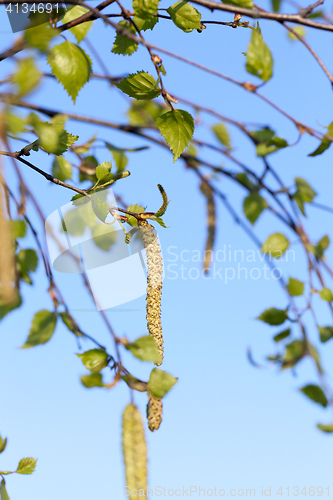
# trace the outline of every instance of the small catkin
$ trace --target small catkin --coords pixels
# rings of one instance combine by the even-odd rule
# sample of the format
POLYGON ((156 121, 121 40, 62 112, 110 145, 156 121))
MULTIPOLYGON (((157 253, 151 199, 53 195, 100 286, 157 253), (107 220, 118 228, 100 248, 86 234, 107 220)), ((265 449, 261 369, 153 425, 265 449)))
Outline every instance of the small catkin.
POLYGON ((143 242, 147 258, 147 286, 146 309, 146 315, 148 332, 155 339, 161 359, 162 360, 154 365, 159 366, 162 364, 164 354, 162 330, 161 319, 161 300, 162 290, 163 268, 163 263, 161 251, 157 236, 154 231, 154 227, 145 221, 138 221, 139 228, 141 229, 143 242))
POLYGON ((207 223, 208 233, 206 242, 206 246, 204 254, 203 269, 205 274, 208 274, 210 266, 212 259, 212 253, 215 239, 216 227, 216 213, 215 202, 212 189, 207 183, 203 182, 200 187, 201 190, 207 200, 207 223))
POLYGON ((1 237, 0 254, 0 293, 2 301, 9 304, 15 300, 17 293, 15 287, 15 266, 14 255, 15 253, 10 222, 5 216, 5 211, 4 206, 5 204, 3 188, 4 187, 0 186, 0 233, 1 237))
POLYGON ((125 467, 126 485, 129 489, 130 494, 129 498, 133 500, 135 497, 131 495, 132 490, 136 490, 136 494, 139 490, 143 490, 145 495, 147 490, 147 476, 148 472, 147 465, 147 449, 143 424, 143 421, 140 412, 134 404, 128 404, 123 413, 122 428, 123 432, 122 441, 123 454, 125 467))
POLYGON ((148 390, 147 418, 148 420, 148 425, 149 429, 153 432, 159 428, 162 421, 163 403, 161 399, 155 398, 148 390))

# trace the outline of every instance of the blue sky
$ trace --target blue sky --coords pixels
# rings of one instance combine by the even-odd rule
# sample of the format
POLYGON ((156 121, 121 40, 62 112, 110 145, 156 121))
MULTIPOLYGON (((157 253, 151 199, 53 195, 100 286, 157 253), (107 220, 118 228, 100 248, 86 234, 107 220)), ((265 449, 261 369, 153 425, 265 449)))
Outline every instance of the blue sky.
MULTIPOLYGON (((201 271, 202 262, 182 262, 181 251, 186 259, 203 251, 206 233, 206 209, 197 178, 179 159, 174 165, 168 150, 152 146, 149 150, 129 155, 130 177, 118 183, 114 191, 130 203, 142 203, 152 211, 161 206, 157 183, 163 184, 171 201, 164 219, 168 228, 158 230, 164 256, 165 272, 162 301, 162 318, 165 346, 164 369, 180 379, 165 399, 163 422, 158 432, 146 432, 149 450, 149 487, 223 489, 231 497, 231 490, 255 489, 257 496, 262 496, 262 487, 271 489, 271 498, 282 498, 277 493, 280 486, 296 493, 293 487, 324 487, 323 496, 328 497, 326 487, 331 486, 331 436, 319 432, 314 425, 332 421, 331 412, 311 403, 297 390, 304 385, 317 382, 312 365, 305 359, 293 375, 290 371, 258 370, 249 364, 245 354, 249 345, 258 361, 275 352, 272 336, 283 328, 270 327, 254 319, 267 307, 286 307, 285 295, 275 279, 234 279, 227 282, 212 273, 209 278, 190 279, 201 271)), ((26 339, 32 317, 37 310, 53 308, 46 292, 47 284, 41 263, 34 278, 35 286, 22 285, 24 305, 18 312, 7 316, 1 323, 1 435, 9 437, 8 449, 1 455, 0 468, 14 469, 21 457, 30 456, 38 458, 37 471, 31 476, 9 476, 7 482, 10 499, 33 498, 37 500, 123 498, 124 475, 121 452, 121 414, 129 399, 129 392, 123 383, 111 391, 84 389, 78 378, 86 371, 75 354, 78 346, 68 332, 60 323, 49 344, 29 350, 18 349, 26 339)), ((330 83, 312 57, 299 42, 291 43, 281 25, 261 21, 263 35, 274 56, 274 77, 261 91, 296 118, 318 129, 332 122, 330 83)), ((241 121, 269 124, 279 136, 293 143, 297 137, 295 126, 254 96, 227 82, 161 54, 167 73, 165 84, 170 93, 199 103, 241 121)), ((251 31, 211 25, 202 33, 186 34, 162 19, 155 30, 146 34, 147 40, 241 80, 258 82, 245 72, 245 55, 251 31)), ((64 90, 50 78, 28 100, 42 105, 124 123, 127 102, 116 89, 93 79, 80 93, 75 106, 64 90)), ((296 176, 305 178, 318 193, 317 202, 331 206, 331 149, 314 159, 306 156, 316 148, 318 141, 305 135, 299 144, 271 156, 271 162, 288 186, 296 176)), ((94 335, 112 351, 113 345, 94 304, 86 294, 79 275, 54 273, 73 314, 85 331, 94 335)), ((89 35, 112 76, 143 70, 153 73, 153 67, 143 46, 130 59, 111 54, 114 32, 97 21, 89 35)), ((106 312, 118 335, 134 340, 146 333, 145 296, 106 312)), ((40 200, 46 216, 70 201, 71 194, 20 165, 23 175, 40 200)), ((257 250, 219 202, 216 249, 257 250)), ((94 134, 120 147, 139 147, 147 144, 145 140, 108 129, 69 121, 67 128, 84 142, 94 134)), ((229 127, 236 157, 260 173, 261 167, 253 146, 235 128, 229 127)), ((331 215, 308 206, 306 226, 314 241, 332 232, 331 215)), ((285 276, 306 279, 305 260, 300 247, 295 244, 295 260, 278 264, 285 276)), ((329 34, 307 30, 308 40, 330 68, 331 44, 329 34)), ((284 227, 265 212, 254 227, 262 241, 272 232, 285 231, 284 227)), ((241 211, 244 193, 222 177, 218 184, 237 210, 241 211)), ((124 363, 138 378, 147 379, 152 366, 134 359, 125 351, 124 363)), ((203 113, 196 131, 198 138, 212 142, 216 141, 209 127, 219 121, 203 113)), ((0 25, 2 49, 14 42, 5 12, 1 7, 0 25)), ((31 154, 30 160, 41 168, 50 170, 51 160, 40 152, 31 154)), ((216 153, 203 149, 200 154, 216 164, 229 165, 216 153)), ((325 367, 329 367, 333 346, 328 342, 321 350, 325 367)), ((317 301, 321 324, 329 324, 330 319, 324 307, 317 301)), ((237 270, 238 262, 215 263, 223 277, 227 266, 237 270)), ((8 161, 5 174, 15 190, 18 184, 8 161)), ((134 400, 144 415, 146 397, 137 393, 134 400)), ((318 335, 308 317, 309 336, 318 346, 318 335)), ((13 62, 1 62, 1 78, 11 70, 13 62)), ((99 162, 112 160, 109 151, 98 150, 99 162)), ((264 265, 257 256, 255 263, 244 264, 250 270, 264 265)), ((26 248, 35 244, 29 234, 22 242, 26 248)), ((217 13, 214 18, 229 21, 229 14, 217 13)), ((201 9, 203 19, 213 19, 209 12, 201 9)), ((37 217, 32 220, 42 233, 37 217)), ((191 498, 201 498, 193 489, 191 498)), ((102 73, 96 63, 94 71, 102 73)), ((192 111, 180 103, 179 108, 192 111)), ((160 7, 170 6, 163 0, 160 7)))

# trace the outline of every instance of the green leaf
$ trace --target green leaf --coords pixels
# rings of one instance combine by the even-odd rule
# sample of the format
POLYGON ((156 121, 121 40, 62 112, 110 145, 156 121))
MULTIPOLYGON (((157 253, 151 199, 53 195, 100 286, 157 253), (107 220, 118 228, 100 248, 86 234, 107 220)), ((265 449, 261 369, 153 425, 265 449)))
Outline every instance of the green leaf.
POLYGON ((0 500, 10 500, 10 499, 7 492, 5 485, 5 481, 3 478, 0 484, 0 500))
POLYGON ((308 398, 324 407, 326 407, 328 403, 327 399, 323 391, 319 386, 315 385, 309 384, 300 389, 300 391, 304 393, 308 398))
POLYGON ((141 125, 154 124, 155 120, 162 114, 168 111, 168 108, 152 101, 133 101, 127 113, 128 118, 131 125, 141 125))
POLYGON ((125 346, 127 350, 131 351, 134 356, 139 359, 143 361, 150 361, 156 363, 160 363, 161 359, 155 340, 150 336, 145 336, 138 339, 132 343, 125 346))
POLYGON ((290 295, 294 296, 298 296, 303 295, 304 291, 304 283, 298 280, 293 278, 289 278, 289 282, 287 286, 288 292, 289 290, 290 295))
POLYGON ((264 209, 268 207, 268 202, 257 193, 252 193, 244 199, 243 208, 245 215, 252 224, 254 224, 264 209))
MULTIPOLYGON (((138 43, 131 40, 126 36, 122 35, 117 31, 114 44, 112 50, 111 50, 113 54, 129 55, 133 54, 138 48, 138 43)), ((119 22, 119 25, 125 28, 132 33, 136 35, 136 30, 130 23, 125 20, 119 22)))
POLYGON ((105 223, 105 220, 109 213, 109 208, 106 201, 105 201, 98 196, 94 195, 91 200, 92 204, 92 208, 95 214, 98 218, 100 220, 105 223))
POLYGON ((310 186, 307 181, 301 178, 295 178, 295 182, 297 189, 295 193, 292 197, 293 197, 304 216, 305 216, 304 203, 309 203, 313 200, 316 195, 315 191, 310 186))
POLYGON ((93 228, 91 232, 94 242, 98 247, 105 251, 109 251, 111 246, 116 242, 116 230, 111 226, 104 224, 99 224, 93 228))
POLYGON ((333 300, 333 296, 332 291, 328 288, 323 288, 319 293, 321 299, 326 301, 331 302, 333 300))
POLYGON ((133 0, 133 3, 132 3, 135 15, 134 16, 133 21, 140 31, 145 31, 148 29, 152 30, 158 21, 158 17, 156 17, 159 0, 133 0))
POLYGON ((267 156, 267 155, 275 152, 288 146, 288 145, 287 141, 281 138, 277 137, 273 137, 272 139, 266 142, 258 144, 256 147, 256 150, 257 156, 262 157, 267 156))
POLYGON ((156 125, 162 135, 166 141, 173 153, 173 161, 176 161, 187 146, 192 138, 194 131, 194 121, 192 116, 188 112, 181 110, 172 110, 160 116, 156 121, 156 125))
POLYGON ((78 336, 82 336, 82 333, 78 331, 77 327, 75 325, 72 320, 67 311, 63 312, 62 311, 59 315, 65 326, 72 332, 76 335, 78 336))
POLYGON ((306 350, 304 342, 299 340, 294 340, 294 341, 287 345, 286 346, 286 350, 282 366, 282 369, 287 368, 289 368, 296 365, 304 356, 306 354, 306 350))
POLYGON ((128 162, 128 160, 124 152, 127 149, 124 149, 118 148, 114 146, 107 142, 105 142, 106 147, 110 150, 116 163, 117 169, 117 173, 119 173, 123 171, 126 167, 128 162))
POLYGON ((9 107, 5 111, 4 115, 4 119, 5 127, 6 131, 13 135, 17 135, 22 132, 26 130, 26 119, 18 115, 11 112, 9 107))
POLYGON ((151 373, 148 383, 148 389, 155 397, 159 399, 163 398, 168 391, 174 386, 178 379, 174 377, 170 374, 166 372, 156 368, 154 368, 151 373))
POLYGON ((252 8, 253 6, 252 0, 224 0, 224 2, 222 3, 238 6, 248 8, 252 8))
POLYGON ((20 274, 22 280, 32 285, 32 281, 29 275, 30 272, 34 272, 36 270, 38 263, 38 257, 36 251, 32 249, 23 249, 18 253, 17 258, 17 264, 18 270, 20 274))
POLYGON ((262 252, 270 255, 275 258, 281 257, 285 252, 289 246, 289 242, 283 234, 279 233, 276 233, 269 236, 262 246, 262 252))
POLYGON ((333 122, 327 127, 328 131, 324 138, 323 138, 321 143, 317 149, 312 153, 307 156, 311 156, 310 157, 316 156, 321 154, 325 151, 331 146, 333 135, 333 122))
POLYGON ((320 327, 319 325, 318 330, 319 328, 320 338, 321 342, 326 342, 332 338, 333 336, 333 328, 332 326, 320 327))
POLYGON ((190 33, 195 29, 201 29, 201 15, 199 11, 186 1, 181 1, 177 2, 168 8, 167 11, 175 25, 186 33, 190 33))
POLYGON ((68 41, 55 46, 50 49, 47 59, 53 74, 64 87, 64 88, 72 99, 74 103, 79 92, 88 81, 92 72, 92 65, 89 56, 78 46, 68 41))
POLYGON ((62 181, 65 181, 72 178, 72 165, 66 159, 61 156, 59 156, 54 159, 52 166, 52 175, 58 179, 62 181))
POLYGON ((223 123, 219 123, 212 127, 212 129, 215 135, 219 141, 229 149, 231 148, 231 146, 229 134, 227 128, 223 123))
POLYGON ((31 114, 29 120, 39 138, 38 141, 40 146, 44 148, 48 152, 58 156, 63 154, 79 137, 75 136, 67 132, 64 128, 65 122, 67 118, 65 115, 56 115, 48 122, 42 122, 37 115, 31 114))
POLYGON ((24 38, 26 42, 29 46, 37 49, 44 52, 48 50, 50 43, 54 37, 59 34, 59 30, 50 26, 50 24, 41 24, 41 25, 25 30, 24 34, 24 38))
POLYGON ((41 310, 35 314, 33 319, 28 338, 26 342, 21 348, 29 348, 37 345, 44 344, 49 341, 51 337, 54 332, 56 326, 57 318, 56 314, 46 310, 41 310))
POLYGON ((324 251, 328 248, 330 241, 328 236, 326 234, 317 244, 316 246, 310 248, 316 256, 316 257, 320 258, 323 257, 324 253, 324 251))
POLYGON ((333 431, 333 424, 326 425, 324 424, 317 424, 318 429, 319 429, 324 432, 328 433, 332 433, 333 431))
POLYGON ((18 62, 18 68, 16 72, 13 76, 13 82, 17 85, 18 89, 17 94, 20 97, 25 95, 29 93, 40 83, 41 75, 36 66, 34 60, 31 56, 30 58, 22 59, 18 62))
POLYGON ((153 76, 148 73, 143 71, 138 72, 130 75, 119 82, 114 84, 121 90, 126 94, 138 100, 148 100, 156 98, 160 95, 160 90, 157 83, 153 77, 153 76))
POLYGON ((107 353, 103 350, 97 349, 93 349, 85 352, 81 354, 76 354, 81 360, 85 367, 92 372, 95 373, 99 372, 108 365, 108 357, 107 353))
POLYGON ((11 223, 12 227, 13 237, 15 239, 19 238, 23 238, 26 234, 26 222, 23 220, 12 220, 11 223))
POLYGON ((286 310, 282 310, 275 308, 271 308, 266 310, 256 319, 258 319, 270 325, 275 326, 283 324, 288 318, 286 310))
POLYGON ((272 77, 273 71, 273 59, 270 51, 268 47, 263 40, 262 34, 258 23, 257 28, 252 30, 251 41, 248 46, 247 55, 246 69, 249 73, 254 75, 260 78, 264 81, 268 81, 272 77))
POLYGON ((157 216, 156 216, 152 219, 154 220, 161 226, 164 228, 168 228, 167 227, 164 222, 162 218, 157 216))
POLYGON ((248 177, 247 175, 242 173, 238 173, 236 176, 237 180, 245 187, 250 191, 256 191, 257 187, 248 177))
MULTIPOLYGON (((304 38, 306 35, 306 31, 303 26, 295 26, 297 27, 293 27, 293 30, 299 35, 304 38)), ((291 41, 296 41, 298 40, 297 36, 292 33, 293 32, 288 31, 288 36, 291 41)))
POLYGON ((291 331, 290 329, 286 329, 273 337, 273 340, 276 342, 278 342, 286 338, 290 335, 291 331))
POLYGON ((271 1, 273 12, 279 12, 281 3, 281 0, 271 0, 271 1))
POLYGON ((103 162, 103 163, 97 166, 96 169, 96 176, 99 181, 103 179, 105 177, 111 172, 112 164, 111 162, 103 162))
MULTIPOLYGON (((86 36, 92 25, 92 21, 88 21, 80 24, 70 29, 70 30, 74 35, 79 44, 86 36)), ((80 17, 86 13, 88 9, 84 7, 79 5, 75 5, 74 7, 68 10, 62 20, 63 24, 64 24, 80 17)))
POLYGON ((81 376, 80 379, 82 384, 87 388, 101 387, 105 387, 105 385, 102 380, 102 374, 100 373, 90 373, 92 374, 81 376))
POLYGON ((31 458, 23 458, 25 459, 21 459, 18 465, 16 472, 20 474, 31 474, 34 472, 36 465, 37 459, 31 458))
POLYGON ((2 439, 0 435, 0 453, 1 453, 5 450, 7 443, 7 438, 2 439))

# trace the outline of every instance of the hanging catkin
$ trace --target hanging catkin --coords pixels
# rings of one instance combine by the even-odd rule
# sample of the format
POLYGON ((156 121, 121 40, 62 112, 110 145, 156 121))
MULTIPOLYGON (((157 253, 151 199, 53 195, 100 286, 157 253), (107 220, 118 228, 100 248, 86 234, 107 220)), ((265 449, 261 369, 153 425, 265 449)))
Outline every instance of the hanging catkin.
POLYGON ((134 404, 128 404, 124 410, 122 423, 123 437, 122 443, 126 480, 126 485, 129 489, 129 498, 133 499, 137 497, 131 495, 131 490, 136 490, 136 494, 142 489, 146 495, 147 489, 147 449, 142 418, 140 412, 134 404))
POLYGON ((163 401, 160 399, 155 398, 148 390, 147 418, 149 430, 153 432, 158 429, 162 421, 163 401))
POLYGON ((15 269, 14 256, 15 252, 14 250, 12 234, 10 222, 5 215, 5 200, 3 186, 0 184, 0 233, 1 237, 0 252, 0 295, 3 302, 7 304, 12 302, 16 299, 15 278, 15 269))
POLYGON ((163 264, 161 250, 158 240, 158 238, 154 231, 154 227, 145 221, 138 221, 139 227, 142 232, 142 237, 147 259, 147 286, 146 309, 146 315, 148 332, 155 339, 161 359, 162 360, 154 365, 160 366, 162 364, 164 352, 161 319, 161 300, 162 290, 163 264))
POLYGON ((210 266, 212 259, 212 252, 214 244, 215 239, 216 223, 216 215, 215 202, 212 188, 205 182, 203 182, 200 187, 201 190, 207 200, 207 223, 208 233, 206 242, 206 246, 204 254, 203 269, 205 274, 208 274, 210 266))

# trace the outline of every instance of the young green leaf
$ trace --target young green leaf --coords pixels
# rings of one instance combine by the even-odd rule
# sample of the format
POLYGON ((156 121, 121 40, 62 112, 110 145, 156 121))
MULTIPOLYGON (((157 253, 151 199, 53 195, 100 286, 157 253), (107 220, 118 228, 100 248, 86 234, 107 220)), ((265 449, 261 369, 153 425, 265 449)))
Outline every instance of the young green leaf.
POLYGON ((288 292, 289 290, 290 295, 294 296, 298 296, 303 295, 304 291, 304 283, 298 280, 293 278, 289 278, 289 282, 287 286, 288 292))
POLYGON ((319 325, 318 329, 320 334, 320 338, 321 342, 325 343, 333 337, 333 328, 332 326, 320 327, 319 325))
POLYGON ((328 288, 323 288, 319 293, 321 299, 326 301, 331 302, 333 300, 333 296, 332 291, 328 288))
POLYGON ((104 224, 98 224, 91 230, 91 234, 95 244, 100 248, 105 251, 109 251, 111 246, 115 243, 117 238, 116 231, 112 226, 104 224))
POLYGON ((328 403, 327 399, 324 392, 323 391, 319 386, 310 384, 300 389, 300 391, 304 393, 308 398, 324 407, 326 407, 328 403))
POLYGON ((174 386, 178 379, 174 377, 170 374, 166 372, 156 368, 154 368, 151 373, 148 383, 148 389, 155 397, 159 399, 163 398, 168 391, 174 386))
POLYGON ((275 308, 271 308, 266 310, 256 319, 258 319, 270 325, 275 326, 283 324, 288 318, 286 310, 282 310, 275 308))
POLYGON ((5 450, 7 443, 7 438, 5 438, 3 439, 0 435, 0 453, 1 453, 5 450))
MULTIPOLYGON (((69 29, 74 35, 79 44, 86 36, 92 25, 92 21, 88 21, 80 24, 69 29)), ((75 5, 75 6, 67 10, 65 15, 62 20, 63 24, 67 23, 80 17, 86 13, 88 9, 84 7, 79 5, 75 5)))
POLYGON ((52 28, 49 24, 43 24, 38 26, 28 29, 24 31, 24 38, 28 46, 35 48, 41 51, 47 51, 52 40, 60 32, 56 28, 52 28))
POLYGON ((56 178, 62 181, 65 181, 72 178, 72 166, 64 157, 60 156, 59 156, 54 159, 52 166, 52 175, 56 178))
POLYGON ((111 162, 103 162, 103 163, 97 166, 96 169, 96 176, 99 181, 100 181, 110 173, 111 171, 112 166, 111 162))
POLYGON ((0 484, 0 500, 10 500, 10 499, 7 492, 5 484, 5 479, 3 478, 0 484))
POLYGON ((148 29, 152 30, 158 21, 157 15, 156 17, 159 0, 133 0, 132 5, 133 5, 134 13, 135 14, 133 20, 135 24, 138 28, 140 30, 146 31, 148 29))
POLYGON ((332 433, 333 431, 333 424, 328 424, 330 425, 324 424, 317 424, 318 429, 319 429, 324 432, 328 433, 332 433))
POLYGON ((64 87, 64 88, 72 99, 74 103, 79 92, 88 81, 92 72, 92 65, 89 56, 78 46, 68 41, 55 46, 50 49, 47 59, 53 74, 64 87))
POLYGON ((286 329, 273 337, 273 340, 276 342, 278 342, 286 338, 290 335, 291 331, 290 329, 286 329))
POLYGON ((29 348, 38 345, 44 344, 49 341, 56 327, 57 317, 55 313, 45 310, 41 310, 35 314, 33 319, 28 338, 26 342, 21 348, 29 348))
POLYGON ((286 349, 283 362, 282 365, 282 369, 286 368, 290 368, 295 365, 303 358, 306 353, 306 347, 304 342, 299 340, 294 340, 294 341, 287 345, 286 344, 286 349))
POLYGON ((108 365, 108 356, 106 352, 100 349, 93 349, 77 355, 81 360, 85 367, 92 372, 95 373, 99 372, 108 365))
POLYGON ((114 146, 107 142, 105 142, 106 147, 110 150, 116 163, 117 169, 117 173, 123 172, 126 167, 128 162, 127 156, 123 153, 129 149, 123 148, 118 148, 114 146))
POLYGON ((317 256, 315 257, 322 258, 323 256, 325 251, 328 247, 330 242, 328 235, 326 235, 314 246, 310 246, 311 251, 317 256))
POLYGON ((18 90, 17 95, 20 97, 25 95, 29 93, 38 85, 40 81, 41 75, 36 66, 34 60, 35 59, 31 57, 26 59, 21 59, 18 63, 18 68, 16 72, 13 76, 13 83, 17 84, 18 90))
POLYGON ((161 359, 159 353, 155 340, 150 336, 145 336, 138 339, 132 343, 125 346, 127 350, 131 351, 134 356, 139 359, 145 361, 150 361, 156 363, 160 363, 161 359))
POLYGON ((155 120, 162 114, 168 111, 168 108, 157 103, 152 101, 132 101, 131 105, 126 114, 127 114, 129 121, 131 125, 145 125, 149 124, 154 125, 155 120))
POLYGON ((279 12, 281 3, 281 0, 271 0, 271 1, 273 12, 279 12))
MULTIPOLYGON (((293 31, 300 36, 304 38, 305 38, 306 34, 306 31, 303 26, 295 26, 297 27, 293 27, 293 31)), ((291 41, 293 41, 293 42, 298 40, 298 37, 293 33, 289 31, 288 32, 288 36, 291 41)))
POLYGON ((317 149, 312 153, 307 156, 309 156, 313 157, 321 154, 325 151, 330 147, 332 143, 333 133, 333 122, 327 127, 328 131, 327 134, 325 134, 324 138, 323 138, 321 143, 317 149))
POLYGON ((252 224, 254 224, 264 209, 268 207, 267 201, 257 193, 252 193, 244 199, 243 208, 245 215, 252 224))
POLYGON ((223 4, 224 3, 237 6, 248 8, 252 8, 253 7, 253 3, 252 0, 224 0, 223 4))
POLYGON ((156 125, 162 135, 166 141, 173 153, 173 161, 176 161, 187 146, 192 138, 194 131, 194 121, 192 116, 188 112, 181 110, 172 110, 160 116, 156 121, 156 125))
MULTIPOLYGON (((111 51, 115 54, 128 55, 132 55, 138 48, 138 43, 135 42, 129 39, 128 37, 117 32, 115 40, 113 47, 111 51)), ((130 23, 125 20, 119 21, 119 25, 123 27, 132 33, 136 35, 136 30, 130 23)))
POLYGON ((17 468, 16 473, 23 474, 30 474, 34 472, 36 465, 37 459, 31 458, 23 458, 25 459, 21 459, 19 463, 17 468))
POLYGON ((130 75, 119 82, 114 84, 122 91, 129 96, 134 98, 138 100, 148 100, 156 98, 160 95, 160 90, 157 83, 153 77, 153 76, 148 73, 143 71, 138 72, 130 75))
POLYGON ((90 373, 92 374, 81 376, 80 379, 82 384, 87 388, 101 387, 105 387, 105 385, 102 380, 102 374, 100 373, 90 373))
POLYGON ((12 220, 11 223, 12 227, 13 237, 15 239, 19 238, 23 238, 26 234, 26 224, 24 220, 12 220))
POLYGON ((229 149, 231 148, 231 146, 229 134, 226 125, 222 123, 219 123, 212 127, 212 129, 215 135, 219 141, 229 149))
POLYGON ((307 215, 305 214, 304 203, 311 203, 315 196, 316 196, 316 192, 314 191, 306 180, 301 178, 295 178, 295 182, 297 190, 296 191, 292 196, 293 198, 296 202, 303 215, 307 215))
POLYGON ((175 25, 186 33, 190 33, 195 29, 201 29, 201 16, 200 12, 196 9, 189 3, 185 1, 180 0, 168 8, 167 11, 175 25))
POLYGON ((289 242, 283 234, 279 233, 275 233, 268 237, 262 246, 262 252, 265 253, 270 254, 272 257, 277 258, 281 257, 285 252, 289 246, 289 242))
POLYGON ((272 77, 273 71, 273 59, 270 51, 268 47, 263 40, 260 28, 258 24, 256 29, 253 29, 252 32, 251 41, 248 46, 247 55, 246 70, 250 73, 260 78, 264 81, 268 81, 272 77))
POLYGON ((38 257, 36 251, 32 249, 23 249, 18 253, 17 257, 17 266, 19 274, 21 279, 27 283, 32 284, 32 281, 29 274, 30 272, 34 272, 36 270, 38 263, 38 257))

